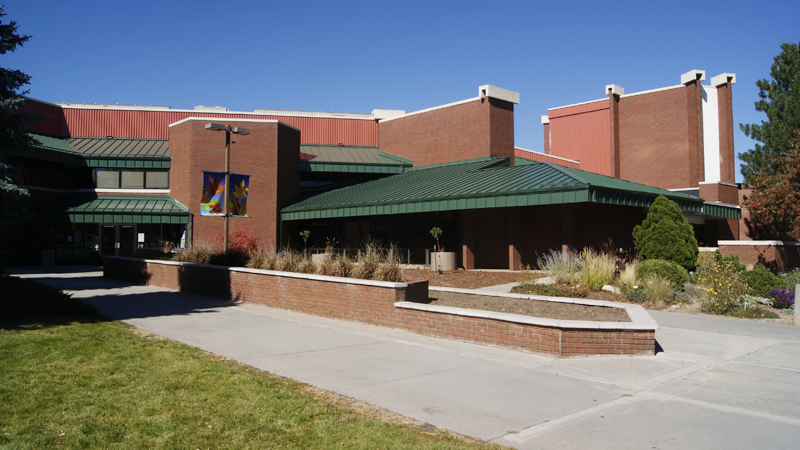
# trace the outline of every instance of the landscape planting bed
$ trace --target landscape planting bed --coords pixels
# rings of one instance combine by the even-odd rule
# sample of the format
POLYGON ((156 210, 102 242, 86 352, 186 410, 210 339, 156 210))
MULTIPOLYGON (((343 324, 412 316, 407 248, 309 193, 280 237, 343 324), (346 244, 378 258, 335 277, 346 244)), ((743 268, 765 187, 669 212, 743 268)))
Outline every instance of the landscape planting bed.
MULTIPOLYGON (((104 276, 141 284, 148 284, 232 300, 250 302, 322 316, 405 330, 421 334, 559 356, 620 355, 653 355, 655 350, 655 332, 657 325, 641 306, 593 300, 540 297, 515 294, 497 294, 493 296, 520 299, 527 298, 565 304, 596 306, 620 309, 627 314, 629 321, 623 322, 568 320, 535 317, 501 312, 484 311, 427 304, 429 291, 427 280, 404 283, 395 283, 283 272, 107 256, 104 260, 104 276)), ((470 290, 432 287, 431 291, 448 291, 460 294, 470 294, 470 290)))

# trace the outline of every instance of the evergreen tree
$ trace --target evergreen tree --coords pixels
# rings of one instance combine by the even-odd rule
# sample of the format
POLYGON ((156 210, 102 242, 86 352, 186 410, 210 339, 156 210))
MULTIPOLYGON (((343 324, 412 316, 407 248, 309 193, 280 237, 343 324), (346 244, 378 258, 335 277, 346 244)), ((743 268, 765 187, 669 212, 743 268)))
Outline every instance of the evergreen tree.
MULTIPOLYGON (((29 83, 31 77, 18 70, 12 70, 0 67, 0 224, 6 225, 26 217, 27 213, 18 203, 21 196, 29 196, 28 191, 16 185, 13 179, 13 170, 7 161, 7 155, 13 150, 23 150, 31 146, 32 138, 24 131, 24 125, 31 119, 29 115, 19 113, 18 110, 25 101, 23 97, 28 91, 19 92, 21 88, 29 83)), ((13 20, 3 24, 4 7, 0 5, 0 55, 15 51, 17 47, 21 47, 29 38, 29 36, 18 36, 17 31, 17 24, 13 20)))
POLYGON ((651 207, 645 220, 634 228, 633 235, 635 249, 641 260, 658 259, 671 261, 689 270, 693 269, 696 264, 699 252, 698 245, 692 228, 676 203, 661 195, 655 201, 651 207))
POLYGON ((760 90, 759 95, 760 100, 755 103, 756 110, 766 113, 767 121, 760 124, 739 125, 745 135, 761 143, 755 145, 754 149, 740 154, 740 159, 745 162, 740 167, 746 182, 752 183, 754 173, 765 172, 772 175, 775 171, 773 162, 776 157, 787 152, 790 148, 793 132, 800 128, 800 50, 798 45, 786 43, 781 45, 782 52, 775 57, 770 73, 772 80, 763 79, 756 82, 760 90))

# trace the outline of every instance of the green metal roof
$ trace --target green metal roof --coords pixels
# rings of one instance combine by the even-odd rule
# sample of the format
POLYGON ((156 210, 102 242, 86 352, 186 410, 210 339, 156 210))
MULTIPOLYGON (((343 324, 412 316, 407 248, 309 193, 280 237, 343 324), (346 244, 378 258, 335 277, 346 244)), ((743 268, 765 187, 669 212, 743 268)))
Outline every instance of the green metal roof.
POLYGON ((70 198, 38 206, 48 221, 68 221, 74 223, 157 223, 185 224, 190 213, 187 208, 169 196, 106 196, 70 198))
POLYGON ((508 158, 481 158, 481 159, 416 168, 402 174, 324 193, 282 208, 281 220, 293 220, 469 209, 589 202, 649 207, 658 195, 663 195, 677 202, 684 211, 703 214, 703 200, 695 197, 548 163, 538 163, 511 167, 508 158))
POLYGON ((303 144, 300 149, 300 160, 297 168, 302 171, 313 172, 337 172, 360 173, 402 173, 412 166, 413 161, 383 152, 376 147, 325 145, 315 145, 303 144))
POLYGON ((167 140, 108 138, 74 138, 62 139, 39 135, 30 133, 34 141, 35 147, 22 152, 16 152, 17 155, 41 160, 81 166, 111 168, 155 168, 166 169, 170 167, 170 157, 167 140))

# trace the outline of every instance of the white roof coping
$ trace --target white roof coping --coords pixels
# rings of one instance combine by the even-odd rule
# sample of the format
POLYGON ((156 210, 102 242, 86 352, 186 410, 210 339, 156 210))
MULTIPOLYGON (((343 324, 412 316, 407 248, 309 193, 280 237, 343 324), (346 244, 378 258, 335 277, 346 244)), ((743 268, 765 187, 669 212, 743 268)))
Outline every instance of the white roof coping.
POLYGON ((545 115, 542 115, 541 118, 541 123, 544 124, 549 124, 549 116, 545 115))
POLYGON ((221 112, 226 112, 230 111, 226 108, 221 106, 212 106, 214 107, 209 106, 199 105, 194 107, 195 112, 196 111, 200 111, 221 112))
POLYGON ((751 241, 739 240, 718 240, 718 246, 726 245, 731 246, 780 246, 778 245, 787 246, 796 246, 800 245, 794 241, 785 241, 755 240, 751 241))
POLYGON ((705 70, 698 70, 694 69, 681 75, 681 84, 684 85, 692 81, 698 80, 699 75, 699 81, 705 81, 705 70))
POLYGON ((723 185, 733 187, 737 187, 738 189, 738 185, 731 183, 723 182, 719 181, 707 182, 703 181, 705 182, 699 182, 700 185, 723 185))
POLYGON ((479 87, 479 94, 480 98, 490 97, 510 102, 515 104, 519 104, 520 100, 520 93, 490 85, 486 84, 479 87))
POLYGON ((628 97, 640 95, 653 93, 656 92, 680 88, 684 88, 686 86, 682 85, 674 85, 676 86, 671 86, 659 88, 643 91, 626 94, 620 97, 628 97))
POLYGON ((599 102, 603 101, 608 102, 608 98, 604 98, 598 99, 573 104, 556 107, 550 108, 548 108, 548 111, 551 111, 566 108, 587 104, 599 102))
POLYGON ((393 117, 381 120, 381 122, 386 122, 410 116, 429 112, 450 107, 481 100, 480 96, 472 98, 447 104, 433 107, 417 111, 407 113, 400 116, 393 117))
POLYGON ((374 109, 371 114, 372 118, 376 120, 382 120, 401 116, 405 114, 405 110, 396 110, 378 109, 374 109))
POLYGON ((722 73, 722 74, 715 76, 710 79, 711 85, 715 87, 718 87, 725 84, 730 80, 731 85, 736 83, 736 75, 733 73, 722 73))
POLYGON ((331 112, 317 111, 291 110, 261 109, 253 109, 254 114, 279 116, 302 117, 311 117, 347 119, 374 120, 372 114, 356 113, 331 112))
POLYGON ((519 147, 515 147, 515 150, 520 150, 526 152, 533 153, 537 155, 560 160, 577 164, 581 163, 580 162, 579 160, 573 160, 566 158, 534 151, 527 149, 519 147))
POLYGON ((609 84, 611 85, 606 85, 605 89, 607 94, 609 93, 614 95, 618 95, 620 96, 624 95, 624 88, 618 85, 614 84, 609 84))
POLYGON ((254 119, 232 118, 224 118, 202 117, 189 117, 170 124, 169 123, 168 127, 172 127, 183 123, 189 121, 204 121, 217 120, 227 122, 238 122, 261 123, 278 123, 298 131, 302 131, 298 128, 290 125, 280 121, 273 119, 254 119))
POLYGON ((122 110, 131 110, 154 111, 161 111, 165 110, 178 111, 180 110, 173 110, 168 106, 144 105, 107 104, 101 104, 93 103, 95 104, 81 103, 54 103, 54 104, 63 108, 82 109, 99 109, 122 110))

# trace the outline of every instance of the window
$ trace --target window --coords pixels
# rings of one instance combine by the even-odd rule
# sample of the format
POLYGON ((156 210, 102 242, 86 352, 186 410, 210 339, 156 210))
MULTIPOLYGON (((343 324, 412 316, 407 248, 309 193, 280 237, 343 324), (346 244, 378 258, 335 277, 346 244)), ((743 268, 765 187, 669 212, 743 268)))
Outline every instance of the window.
POLYGON ((95 173, 96 181, 96 188, 102 189, 169 189, 169 170, 163 170, 123 169, 112 169, 98 168, 95 173))

